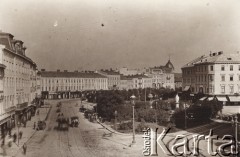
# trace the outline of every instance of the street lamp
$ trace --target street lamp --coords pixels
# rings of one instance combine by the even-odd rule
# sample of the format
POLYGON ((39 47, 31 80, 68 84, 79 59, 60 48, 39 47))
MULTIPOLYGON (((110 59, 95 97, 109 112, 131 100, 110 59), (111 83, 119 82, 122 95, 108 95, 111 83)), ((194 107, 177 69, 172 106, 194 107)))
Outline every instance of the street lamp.
POLYGON ((134 114, 135 106, 135 102, 136 96, 134 95, 133 94, 130 98, 132 104, 133 112, 133 141, 132 142, 133 144, 136 143, 135 138, 135 121, 134 114))
POLYGON ((115 130, 117 130, 117 113, 116 109, 114 113, 115 117, 115 130))
POLYGON ((185 115, 185 131, 187 128, 187 105, 188 104, 184 103, 184 107, 185 115))
POLYGON ((237 157, 238 147, 238 127, 239 123, 238 120, 238 116, 236 115, 234 116, 232 116, 232 121, 233 127, 235 125, 234 131, 235 133, 235 151, 237 157))

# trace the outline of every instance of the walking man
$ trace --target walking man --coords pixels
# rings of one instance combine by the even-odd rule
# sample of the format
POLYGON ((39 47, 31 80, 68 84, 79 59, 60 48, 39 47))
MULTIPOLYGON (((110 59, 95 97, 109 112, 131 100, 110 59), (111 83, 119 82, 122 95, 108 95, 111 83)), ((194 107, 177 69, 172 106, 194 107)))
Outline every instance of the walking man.
POLYGON ((24 155, 26 155, 27 147, 26 143, 24 143, 23 147, 22 145, 24 155))

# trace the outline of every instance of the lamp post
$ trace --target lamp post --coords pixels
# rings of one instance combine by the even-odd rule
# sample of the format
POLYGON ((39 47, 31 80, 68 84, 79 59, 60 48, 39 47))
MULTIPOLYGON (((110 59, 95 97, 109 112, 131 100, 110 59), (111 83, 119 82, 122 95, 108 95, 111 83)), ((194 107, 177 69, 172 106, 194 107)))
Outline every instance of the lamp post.
POLYGON ((136 143, 135 138, 135 120, 134 115, 135 105, 135 101, 136 97, 137 96, 133 95, 130 97, 131 101, 133 110, 133 141, 132 142, 133 144, 136 143))
POLYGON ((114 113, 115 117, 115 130, 117 130, 117 113, 116 109, 114 113))
POLYGON ((17 122, 18 132, 17 138, 18 140, 18 147, 19 145, 19 129, 20 125, 21 125, 19 121, 17 122))
POLYGON ((150 108, 152 108, 152 100, 153 96, 150 92, 148 96, 148 97, 150 100, 150 106, 151 104, 150 108))
POLYGON ((238 124, 239 124, 238 120, 238 116, 236 114, 234 118, 235 118, 234 124, 235 122, 235 151, 237 157, 238 155, 237 156, 238 149, 238 124))
POLYGON ((184 127, 186 131, 187 127, 187 110, 186 103, 184 103, 184 107, 185 115, 185 127, 184 127))

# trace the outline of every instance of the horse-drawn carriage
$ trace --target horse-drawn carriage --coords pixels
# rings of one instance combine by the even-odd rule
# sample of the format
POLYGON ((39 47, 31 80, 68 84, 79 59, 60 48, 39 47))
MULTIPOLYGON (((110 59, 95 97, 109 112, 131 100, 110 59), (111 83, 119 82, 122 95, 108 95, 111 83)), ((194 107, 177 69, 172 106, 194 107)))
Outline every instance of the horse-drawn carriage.
POLYGON ((59 115, 57 119, 58 124, 58 128, 59 130, 68 131, 69 123, 69 119, 63 116, 63 114, 61 115, 59 115))
POLYGON ((74 116, 72 117, 71 118, 71 122, 70 123, 71 127, 78 127, 79 123, 79 117, 78 116, 74 116))
POLYGON ((37 124, 37 130, 44 130, 46 127, 46 122, 44 121, 38 121, 37 124))

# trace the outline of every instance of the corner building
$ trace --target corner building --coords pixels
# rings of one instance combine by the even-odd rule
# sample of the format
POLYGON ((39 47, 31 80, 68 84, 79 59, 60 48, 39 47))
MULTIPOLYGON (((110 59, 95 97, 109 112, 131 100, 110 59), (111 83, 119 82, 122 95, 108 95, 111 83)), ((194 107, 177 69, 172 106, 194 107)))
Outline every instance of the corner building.
POLYGON ((209 95, 233 95, 240 94, 240 53, 225 54, 222 52, 217 52, 215 53, 211 53, 208 55, 204 55, 199 57, 188 63, 182 67, 183 85, 183 91, 189 91, 193 93, 203 93, 209 95))
POLYGON ((7 131, 11 130, 11 128, 17 125, 20 126, 25 123, 31 118, 31 113, 33 108, 32 103, 35 98, 36 92, 36 69, 37 67, 35 63, 25 54, 26 48, 21 40, 15 40, 13 35, 8 33, 0 32, 0 75, 1 73, 0 80, 0 118, 1 132, 2 136, 6 135, 7 131))

